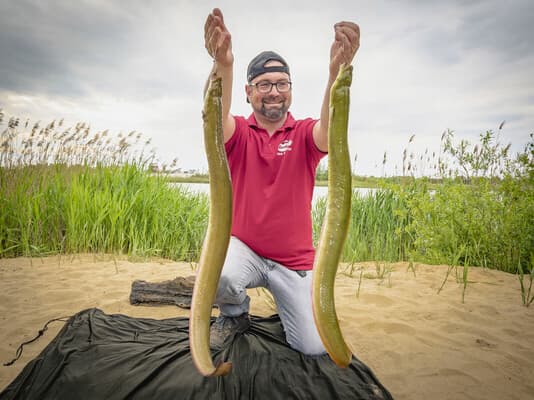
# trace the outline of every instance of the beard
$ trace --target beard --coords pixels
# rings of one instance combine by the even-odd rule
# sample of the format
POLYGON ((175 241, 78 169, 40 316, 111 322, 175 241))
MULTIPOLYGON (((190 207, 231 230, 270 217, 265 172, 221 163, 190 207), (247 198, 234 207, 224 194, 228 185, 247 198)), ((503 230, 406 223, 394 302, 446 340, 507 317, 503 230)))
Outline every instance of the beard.
POLYGON ((280 103, 279 105, 275 107, 271 104, 267 108, 265 102, 263 102, 260 108, 256 110, 267 119, 271 121, 277 121, 285 116, 289 108, 289 103, 285 102, 280 103))

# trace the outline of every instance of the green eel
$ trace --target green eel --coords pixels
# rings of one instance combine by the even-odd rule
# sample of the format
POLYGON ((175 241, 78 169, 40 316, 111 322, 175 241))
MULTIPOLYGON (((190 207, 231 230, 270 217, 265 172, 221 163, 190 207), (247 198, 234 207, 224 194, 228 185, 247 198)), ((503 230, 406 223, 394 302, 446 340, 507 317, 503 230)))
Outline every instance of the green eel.
POLYGON ((350 87, 352 80, 352 65, 342 65, 330 92, 330 112, 328 134, 328 185, 327 206, 313 270, 313 287, 312 292, 314 317, 319 334, 326 349, 332 360, 340 367, 347 367, 352 357, 352 353, 345 342, 340 329, 334 302, 334 286, 337 269, 347 235, 350 221, 352 189, 350 157, 348 149, 347 136, 349 111, 350 87))
POLYGON ((208 163, 208 169, 210 180, 210 202, 208 226, 201 252, 198 272, 193 290, 189 332, 190 347, 194 364, 203 376, 217 376, 229 374, 231 368, 231 363, 227 362, 214 366, 210 350, 210 320, 212 308, 227 250, 230 237, 232 221, 232 191, 230 175, 225 151, 222 124, 222 78, 211 79, 204 99, 203 122, 205 147, 208 163))

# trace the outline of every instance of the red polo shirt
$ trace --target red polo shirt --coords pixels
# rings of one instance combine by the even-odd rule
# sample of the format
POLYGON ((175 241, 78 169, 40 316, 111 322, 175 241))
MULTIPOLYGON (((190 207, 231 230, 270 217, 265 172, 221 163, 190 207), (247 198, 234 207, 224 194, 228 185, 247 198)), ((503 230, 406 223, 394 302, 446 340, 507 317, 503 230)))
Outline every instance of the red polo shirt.
POLYGON ((287 118, 283 126, 270 137, 266 130, 259 127, 253 114, 247 119, 239 116, 235 117, 236 129, 230 140, 225 144, 231 175, 233 190, 233 213, 232 234, 241 240, 259 255, 273 260, 291 269, 298 270, 312 270, 315 252, 312 241, 311 203, 314 185, 316 168, 321 158, 326 155, 317 148, 313 140, 312 129, 317 120, 311 119, 295 120, 289 112, 287 118))

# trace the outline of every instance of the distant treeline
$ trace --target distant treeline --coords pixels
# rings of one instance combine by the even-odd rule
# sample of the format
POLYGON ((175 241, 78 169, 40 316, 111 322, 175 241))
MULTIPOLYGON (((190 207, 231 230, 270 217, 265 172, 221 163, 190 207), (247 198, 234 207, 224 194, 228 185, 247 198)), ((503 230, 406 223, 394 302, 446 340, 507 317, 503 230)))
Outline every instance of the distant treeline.
MULTIPOLYGON (((431 177, 418 178, 407 176, 381 177, 353 175, 352 180, 352 188, 375 188, 377 189, 392 184, 399 184, 403 185, 411 183, 415 179, 425 180, 431 187, 443 183, 443 178, 429 178, 431 177)), ((161 177, 170 182, 177 183, 209 183, 209 175, 207 174, 197 173, 185 176, 174 175, 170 174, 160 173, 161 177)), ((328 186, 328 170, 326 169, 317 174, 315 184, 318 186, 328 186)))

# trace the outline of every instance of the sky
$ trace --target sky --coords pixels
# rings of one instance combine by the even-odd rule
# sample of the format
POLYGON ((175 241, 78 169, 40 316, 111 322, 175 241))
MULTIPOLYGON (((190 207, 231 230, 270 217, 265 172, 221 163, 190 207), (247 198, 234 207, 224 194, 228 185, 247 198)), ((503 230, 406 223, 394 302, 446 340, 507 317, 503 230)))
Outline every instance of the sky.
MULTIPOLYGON (((464 139, 476 144, 480 134, 490 130, 498 132, 501 143, 511 143, 513 152, 522 150, 534 128, 534 4, 531 0, 445 1, 428 0, 322 1, 311 0, 270 3, 251 0, 102 1, 0 0, 0 107, 6 115, 45 123, 63 118, 67 126, 88 122, 94 132, 107 129, 114 135, 134 130, 151 139, 160 164, 177 158, 177 166, 184 170, 207 171, 202 132, 202 93, 212 62, 204 47, 203 29, 206 17, 215 6, 221 9, 232 38, 235 61, 232 114, 247 116, 252 112, 244 94, 246 68, 250 60, 262 50, 275 50, 289 62, 293 84, 293 103, 290 110, 295 118, 318 117, 328 76, 329 51, 334 37, 333 24, 343 20, 355 21, 361 29, 361 46, 355 58, 348 134, 353 171, 359 175, 387 176, 401 174, 403 149, 418 157, 428 150, 438 152, 442 133, 448 129, 454 131, 456 140, 464 139)), ((431 168, 422 161, 418 171, 428 174, 431 168)))

